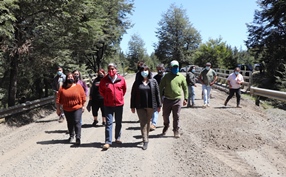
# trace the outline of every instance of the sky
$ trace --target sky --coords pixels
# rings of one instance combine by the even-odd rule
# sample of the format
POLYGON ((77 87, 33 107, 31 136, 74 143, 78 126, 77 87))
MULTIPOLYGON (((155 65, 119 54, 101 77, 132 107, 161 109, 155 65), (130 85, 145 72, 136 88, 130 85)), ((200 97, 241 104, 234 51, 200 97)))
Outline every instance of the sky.
POLYGON ((158 23, 162 18, 162 14, 165 14, 172 4, 175 4, 176 6, 186 10, 186 14, 188 17, 191 24, 201 35, 203 43, 208 41, 210 39, 217 39, 221 37, 224 42, 233 48, 236 47, 245 51, 246 47, 244 42, 247 38, 247 30, 246 23, 251 23, 253 20, 255 10, 259 9, 256 0, 206 0, 202 1, 196 0, 134 0, 134 10, 133 15, 129 17, 129 18, 134 25, 131 29, 127 30, 127 34, 124 34, 123 39, 120 44, 121 48, 124 53, 128 53, 128 43, 130 40, 132 35, 137 34, 144 41, 145 45, 144 47, 149 55, 154 51, 153 44, 158 42, 155 32, 159 28, 158 23))

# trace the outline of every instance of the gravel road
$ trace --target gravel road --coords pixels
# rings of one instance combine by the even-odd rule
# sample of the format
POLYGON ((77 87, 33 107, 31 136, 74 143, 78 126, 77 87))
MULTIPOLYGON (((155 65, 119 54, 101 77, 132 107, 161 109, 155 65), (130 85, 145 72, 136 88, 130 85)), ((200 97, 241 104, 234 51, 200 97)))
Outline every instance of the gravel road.
POLYGON ((58 123, 56 114, 54 113, 27 125, 19 127, 10 127, 4 124, 0 124, 0 177, 71 177, 80 176, 84 177, 95 176, 109 177, 114 176, 121 177, 136 176, 143 177, 212 176, 236 177, 245 176, 253 177, 268 176, 286 176, 286 112, 278 109, 265 109, 255 106, 254 101, 243 96, 241 102, 242 108, 236 108, 235 98, 230 101, 227 107, 222 106, 227 94, 216 89, 212 90, 211 106, 206 109, 202 109, 201 88, 200 84, 196 89, 197 100, 195 108, 183 108, 181 114, 181 138, 177 139, 173 138, 173 132, 169 130, 165 137, 161 136, 163 121, 160 112, 157 130, 150 133, 150 141, 147 151, 142 150, 140 129, 137 115, 130 112, 129 105, 131 87, 134 80, 134 75, 129 75, 126 79, 128 88, 125 98, 124 114, 122 132, 122 145, 113 145, 108 151, 102 151, 102 146, 104 142, 104 127, 90 127, 93 121, 91 112, 83 112, 82 143, 80 147, 75 147, 67 142, 68 137, 66 123, 58 123))

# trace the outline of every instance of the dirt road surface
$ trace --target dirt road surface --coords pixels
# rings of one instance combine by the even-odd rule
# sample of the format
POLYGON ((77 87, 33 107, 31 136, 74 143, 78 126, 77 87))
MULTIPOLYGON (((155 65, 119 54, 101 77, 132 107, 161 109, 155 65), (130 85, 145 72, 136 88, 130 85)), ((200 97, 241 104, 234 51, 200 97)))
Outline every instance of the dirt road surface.
POLYGON ((181 112, 181 138, 175 139, 170 129, 165 136, 161 136, 163 126, 162 115, 159 115, 158 126, 156 130, 150 133, 150 141, 147 151, 142 150, 141 135, 137 115, 130 112, 129 105, 131 86, 134 80, 134 75, 128 75, 126 79, 128 88, 125 98, 124 114, 122 132, 122 145, 113 145, 108 151, 102 151, 102 146, 104 142, 104 126, 93 127, 89 126, 93 122, 91 112, 83 112, 82 144, 78 148, 67 142, 68 137, 66 123, 58 123, 56 114, 54 113, 25 126, 19 127, 9 127, 4 124, 0 124, 0 177, 77 177, 102 176, 107 177, 111 176, 124 177, 132 176, 145 177, 170 177, 205 176, 238 177, 242 176, 253 177, 259 176, 266 177, 286 176, 286 112, 278 109, 265 109, 255 106, 254 101, 243 97, 241 101, 242 108, 236 108, 235 98, 229 101, 229 107, 222 106, 227 94, 218 90, 212 89, 211 107, 202 109, 201 88, 200 84, 196 89, 196 108, 183 108, 181 112))

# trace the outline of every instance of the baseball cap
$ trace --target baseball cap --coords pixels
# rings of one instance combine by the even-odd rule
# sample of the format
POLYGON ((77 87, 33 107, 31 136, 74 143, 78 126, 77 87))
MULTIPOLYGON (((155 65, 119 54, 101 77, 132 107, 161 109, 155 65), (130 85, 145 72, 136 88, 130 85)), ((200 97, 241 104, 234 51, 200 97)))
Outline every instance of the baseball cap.
POLYGON ((212 63, 208 62, 207 61, 206 66, 211 66, 211 64, 212 63))
POLYGON ((179 66, 179 65, 178 61, 174 60, 172 61, 170 62, 172 63, 170 63, 172 67, 175 66, 179 66))

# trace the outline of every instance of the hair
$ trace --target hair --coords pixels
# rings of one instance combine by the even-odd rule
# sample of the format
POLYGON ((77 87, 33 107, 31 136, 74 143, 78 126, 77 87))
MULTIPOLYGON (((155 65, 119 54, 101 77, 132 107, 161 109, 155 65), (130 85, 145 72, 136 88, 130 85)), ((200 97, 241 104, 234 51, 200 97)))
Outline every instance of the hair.
MULTIPOLYGON (((149 73, 148 74, 147 78, 150 79, 152 78, 152 73, 150 69, 147 65, 144 64, 140 69, 139 72, 141 73, 143 70, 147 69, 149 73)), ((140 74, 140 77, 139 77, 141 81, 144 79, 142 75, 140 74)))
POLYGON ((195 66, 191 66, 188 71, 189 72, 191 72, 194 67, 195 69, 195 66))
POLYGON ((162 64, 159 64, 155 67, 160 68, 161 68, 165 69, 164 64, 160 63, 162 64))
POLYGON ((67 85, 68 85, 67 80, 68 80, 67 77, 68 79, 69 75, 72 75, 73 77, 73 73, 69 72, 66 74, 66 80, 65 81, 62 86, 64 88, 68 88, 67 85))
POLYGON ((238 69, 240 71, 241 70, 240 67, 236 67, 235 66, 234 71, 238 69))
POLYGON ((61 70, 64 71, 62 66, 57 66, 57 70, 59 69, 63 69, 61 70))

